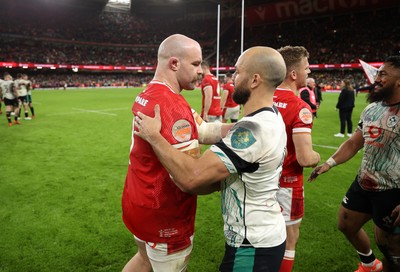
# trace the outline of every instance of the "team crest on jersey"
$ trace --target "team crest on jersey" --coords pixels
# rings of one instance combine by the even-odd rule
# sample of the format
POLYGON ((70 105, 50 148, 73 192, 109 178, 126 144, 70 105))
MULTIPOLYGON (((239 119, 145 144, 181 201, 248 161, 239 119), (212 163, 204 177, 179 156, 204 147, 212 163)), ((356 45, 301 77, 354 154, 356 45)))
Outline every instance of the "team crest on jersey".
POLYGON ((302 108, 299 113, 299 117, 305 125, 306 124, 311 124, 313 120, 313 116, 310 110, 306 108, 302 108))
POLYGON ((399 121, 397 116, 390 116, 387 121, 387 127, 390 128, 394 127, 398 124, 398 120, 399 121))
POLYGON ((192 128, 189 122, 190 121, 184 120, 186 119, 182 119, 175 122, 172 127, 172 134, 175 139, 179 142, 183 142, 187 141, 191 139, 192 132, 192 128))
POLYGON ((251 131, 245 128, 241 127, 239 127, 239 128, 235 130, 231 137, 231 141, 232 147, 239 149, 244 149, 249 147, 257 141, 251 132, 251 131))

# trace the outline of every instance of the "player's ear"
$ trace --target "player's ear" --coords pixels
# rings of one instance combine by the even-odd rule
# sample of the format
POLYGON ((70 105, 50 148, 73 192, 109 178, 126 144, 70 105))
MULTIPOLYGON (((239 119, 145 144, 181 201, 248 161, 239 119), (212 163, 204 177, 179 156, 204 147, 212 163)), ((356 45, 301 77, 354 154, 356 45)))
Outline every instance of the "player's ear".
POLYGON ((260 86, 261 80, 261 76, 258 74, 254 74, 252 78, 251 84, 251 88, 254 88, 258 86, 259 84, 260 86))
POLYGON ((292 80, 295 80, 297 78, 297 74, 295 70, 293 70, 290 72, 290 76, 292 80))
POLYGON ((169 65, 171 70, 176 71, 177 71, 180 65, 180 63, 179 59, 175 57, 171 57, 169 60, 169 65))

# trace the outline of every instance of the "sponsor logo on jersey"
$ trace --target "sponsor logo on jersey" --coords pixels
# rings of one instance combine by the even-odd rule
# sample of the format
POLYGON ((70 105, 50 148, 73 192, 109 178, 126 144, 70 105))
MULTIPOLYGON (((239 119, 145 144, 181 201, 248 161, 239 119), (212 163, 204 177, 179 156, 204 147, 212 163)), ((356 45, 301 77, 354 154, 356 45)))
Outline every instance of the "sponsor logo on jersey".
POLYGON ((256 142, 256 140, 254 136, 252 135, 251 131, 245 128, 241 127, 239 127, 239 128, 235 130, 231 137, 231 141, 232 147, 239 149, 244 149, 249 147, 256 142))
POLYGON ((146 106, 148 102, 148 100, 143 98, 139 96, 137 96, 135 100, 135 102, 143 106, 146 106))
POLYGON ((273 102, 276 107, 281 108, 287 108, 287 103, 281 102, 273 102))
POLYGON ((393 227, 393 223, 394 223, 392 218, 390 216, 386 216, 382 218, 383 225, 388 228, 392 228, 393 227))
POLYGON ((284 182, 287 183, 293 183, 298 181, 298 177, 296 176, 285 176, 283 179, 284 182))
POLYGON ((398 124, 399 120, 398 121, 398 116, 390 116, 387 121, 387 127, 390 128, 394 127, 398 124))
POLYGON ((190 121, 184 120, 186 119, 182 119, 175 122, 172 127, 172 134, 175 139, 179 142, 185 142, 190 140, 191 138, 192 132, 192 128, 189 122, 190 121))
POLYGON ((313 116, 310 110, 306 108, 302 108, 299 113, 299 115, 300 121, 301 119, 304 124, 311 124, 313 120, 313 116))

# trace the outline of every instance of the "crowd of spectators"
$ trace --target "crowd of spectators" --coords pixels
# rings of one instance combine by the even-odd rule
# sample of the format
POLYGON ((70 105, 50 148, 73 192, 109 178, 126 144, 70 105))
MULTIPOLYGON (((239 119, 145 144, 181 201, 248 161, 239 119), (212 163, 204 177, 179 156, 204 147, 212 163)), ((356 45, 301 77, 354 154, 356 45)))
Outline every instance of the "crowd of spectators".
POLYGON ((157 45, 167 36, 174 33, 180 33, 189 35, 196 34, 196 39, 201 43, 205 43, 211 40, 215 39, 215 25, 216 21, 207 20, 195 21, 189 18, 151 17, 142 18, 135 16, 128 12, 102 12, 97 15, 86 18, 58 20, 57 18, 46 17, 42 20, 36 16, 34 21, 31 16, 24 16, 8 14, 3 10, 0 14, 0 33, 8 35, 20 35, 27 38, 36 39, 44 39, 42 38, 70 41, 92 42, 106 44, 135 45, 157 45), (197 29, 194 33, 193 28, 197 29))
MULTIPOLYGON (((216 66, 216 21, 208 19, 195 20, 187 17, 167 18, 141 18, 128 12, 102 12, 83 21, 63 20, 54 23, 51 19, 31 21, 28 16, 11 17, 4 9, 0 14, 0 62, 29 62, 33 63, 142 66, 156 66, 157 45, 168 35, 179 32, 194 38, 202 44, 204 50, 203 57, 208 58, 212 66, 216 66)), ((399 14, 399 9, 385 9, 353 14, 317 18, 246 28, 244 49, 256 45, 266 45, 276 48, 286 45, 304 45, 310 53, 310 64, 329 63, 354 63, 361 59, 368 62, 382 61, 387 55, 398 54, 400 47, 400 25, 395 21, 399 14)), ((240 54, 240 18, 232 17, 223 19, 221 23, 221 41, 219 66, 234 66, 237 58, 240 54)), ((58 82, 66 82, 70 86, 74 86, 81 82, 85 85, 91 86, 90 81, 98 81, 100 85, 110 85, 113 81, 124 82, 132 82, 131 86, 141 84, 141 74, 130 75, 131 79, 126 80, 127 73, 101 76, 97 73, 88 75, 70 74, 58 82)), ((351 72, 344 70, 342 71, 313 71, 315 79, 331 86, 337 86, 344 77, 352 78, 355 86, 362 86, 367 83, 361 70, 351 72)), ((49 86, 53 84, 53 76, 46 75, 42 72, 34 77, 44 85, 49 86)))
POLYGON ((30 76, 34 89, 61 89, 76 88, 99 87, 140 87, 146 85, 151 79, 153 75, 149 74, 116 73, 101 73, 96 72, 92 73, 48 73, 44 74, 32 73, 30 76))
POLYGON ((361 69, 352 70, 346 69, 348 70, 338 70, 322 71, 318 71, 312 70, 310 77, 314 77, 316 84, 322 83, 324 87, 324 90, 329 91, 333 90, 334 91, 340 91, 341 87, 341 81, 344 79, 348 79, 351 81, 354 88, 355 89, 369 85, 366 77, 364 73, 361 69))
MULTIPOLYGON (((310 63, 315 64, 321 64, 356 63, 360 59, 369 62, 377 62, 382 61, 385 57, 390 55, 399 54, 400 50, 400 24, 396 21, 400 13, 400 8, 394 9, 375 10, 367 12, 309 19, 300 21, 286 22, 278 24, 265 25, 246 29, 244 43, 245 48, 257 45, 268 45, 274 48, 279 48, 286 45, 301 45, 307 48, 310 53, 310 63)), ((222 65, 230 65, 240 53, 239 43, 231 42, 228 47, 223 50, 221 54, 222 65)), ((239 33, 232 33, 230 37, 239 37, 239 33)))
POLYGON ((152 66, 156 65, 157 47, 150 45, 146 47, 129 47, 103 46, 88 44, 60 43, 62 42, 52 43, 41 40, 28 41, 24 39, 17 38, 9 39, 0 39, 2 45, 0 48, 0 61, 9 62, 52 64, 70 64, 99 65, 152 66))
MULTIPOLYGON (((61 72, 56 72, 38 73, 32 72, 28 73, 29 77, 33 84, 34 89, 61 89, 76 88, 99 87, 142 87, 151 81, 153 75, 150 73, 132 73, 126 72, 122 73, 106 72, 90 72, 72 73, 65 71, 61 72)), ((341 81, 346 78, 351 80, 355 89, 362 87, 368 84, 364 73, 360 70, 332 70, 328 71, 312 71, 311 75, 315 80, 317 84, 322 83, 327 91, 333 90, 340 91, 341 81)), ((221 72, 223 75, 225 72, 221 72)))

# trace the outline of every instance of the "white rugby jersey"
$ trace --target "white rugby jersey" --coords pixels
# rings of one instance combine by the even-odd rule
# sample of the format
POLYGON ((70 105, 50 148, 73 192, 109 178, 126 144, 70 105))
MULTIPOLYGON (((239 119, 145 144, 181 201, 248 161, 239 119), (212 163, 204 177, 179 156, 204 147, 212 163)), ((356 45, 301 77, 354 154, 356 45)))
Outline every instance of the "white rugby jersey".
POLYGON ((29 86, 31 87, 29 88, 28 89, 27 94, 30 95, 32 95, 32 88, 33 88, 31 80, 25 80, 27 81, 29 86))
POLYGON ((18 79, 14 81, 16 86, 17 90, 19 96, 26 96, 28 93, 28 86, 30 82, 27 80, 22 79, 18 79))
POLYGON ((2 89, 3 97, 11 100, 16 98, 13 91, 14 85, 14 81, 10 80, 4 80, 0 82, 0 88, 2 89))
POLYGON ((362 132, 364 139, 364 153, 361 165, 358 174, 358 182, 363 189, 373 191, 382 191, 392 189, 400 189, 400 128, 399 124, 400 120, 400 103, 393 105, 383 105, 382 102, 375 102, 368 105, 364 110, 361 115, 358 127, 362 132))
POLYGON ((286 238, 285 222, 276 196, 279 186, 279 180, 286 151, 286 135, 284 122, 277 108, 264 108, 244 117, 235 124, 224 139, 210 148, 225 164, 231 175, 222 183, 221 194, 221 205, 224 224, 224 234, 228 245, 235 247, 243 246, 264 247, 272 247, 282 244, 286 238))

